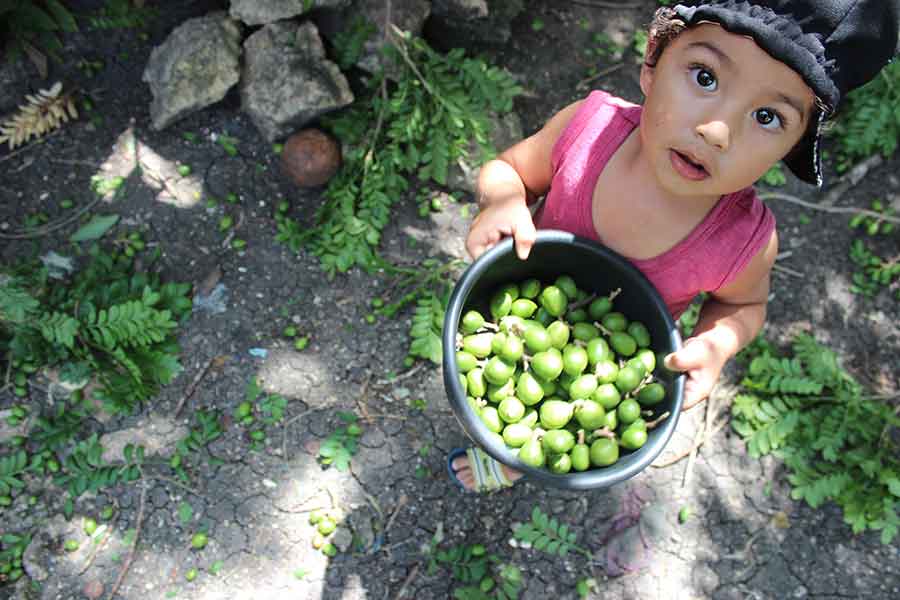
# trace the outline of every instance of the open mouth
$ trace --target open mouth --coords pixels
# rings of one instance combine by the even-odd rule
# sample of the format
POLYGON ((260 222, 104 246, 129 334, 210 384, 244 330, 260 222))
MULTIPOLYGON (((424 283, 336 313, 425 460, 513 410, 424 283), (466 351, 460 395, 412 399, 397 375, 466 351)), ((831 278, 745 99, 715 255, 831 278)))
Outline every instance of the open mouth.
POLYGON ((710 175, 703 165, 694 161, 688 156, 674 149, 670 151, 670 158, 677 172, 688 179, 695 180, 702 180, 710 175))

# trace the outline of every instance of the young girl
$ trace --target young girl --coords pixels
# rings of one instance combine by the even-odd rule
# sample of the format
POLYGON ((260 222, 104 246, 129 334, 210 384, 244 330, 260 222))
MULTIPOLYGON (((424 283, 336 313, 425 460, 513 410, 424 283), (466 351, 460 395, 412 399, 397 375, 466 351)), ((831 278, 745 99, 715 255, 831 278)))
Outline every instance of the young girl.
MULTIPOLYGON (((708 293, 693 334, 679 352, 666 356, 665 367, 687 373, 684 402, 686 410, 708 397, 725 363, 756 336, 764 322, 772 268, 779 248, 774 218, 751 186, 780 159, 803 181, 821 186, 819 139, 823 120, 832 116, 846 93, 872 79, 891 58, 897 46, 900 0, 709 0, 658 9, 651 26, 639 83, 646 100, 642 107, 597 91, 559 111, 544 127, 483 166, 478 181, 480 212, 472 222, 465 246, 474 259, 505 236, 513 236, 517 256, 526 260, 535 238, 535 227, 561 229, 596 240, 630 259, 658 289, 676 320, 699 292, 708 293), (531 204, 544 195, 544 201, 532 218, 531 204)), ((521 474, 499 464, 478 448, 454 451, 448 459, 451 476, 466 489, 488 490, 511 485, 521 474)))

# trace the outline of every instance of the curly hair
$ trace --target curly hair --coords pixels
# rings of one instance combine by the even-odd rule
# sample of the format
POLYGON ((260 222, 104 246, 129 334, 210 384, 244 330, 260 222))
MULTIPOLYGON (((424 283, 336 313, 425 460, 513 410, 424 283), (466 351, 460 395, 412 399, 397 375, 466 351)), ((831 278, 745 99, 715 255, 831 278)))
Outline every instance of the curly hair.
POLYGON ((656 10, 648 29, 648 38, 645 65, 649 67, 655 67, 666 46, 687 28, 685 22, 678 18, 674 9, 667 7, 663 7, 656 10))

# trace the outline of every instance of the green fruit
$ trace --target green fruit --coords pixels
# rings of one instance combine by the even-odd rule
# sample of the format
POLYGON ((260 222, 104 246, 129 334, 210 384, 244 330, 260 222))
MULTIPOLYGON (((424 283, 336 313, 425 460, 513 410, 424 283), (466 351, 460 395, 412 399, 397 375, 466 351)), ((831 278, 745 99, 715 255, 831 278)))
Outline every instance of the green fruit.
POLYGON ((639 403, 631 398, 627 398, 622 401, 616 409, 618 421, 623 424, 627 425, 632 423, 639 418, 641 409, 639 403))
POLYGON ((651 339, 650 334, 646 326, 642 322, 634 321, 628 324, 626 332, 636 341, 638 348, 648 348, 651 344, 651 339))
POLYGON ((647 432, 644 430, 636 428, 629 428, 622 434, 620 442, 622 447, 631 450, 637 450, 645 444, 647 440, 647 432))
POLYGON ((249 435, 252 440, 257 441, 263 441, 266 439, 266 435, 264 431, 260 430, 251 431, 249 435))
POLYGON ((603 327, 612 332, 618 331, 623 332, 626 330, 628 322, 626 317, 621 312, 611 312, 603 316, 601 320, 603 327))
POLYGON ((205 533, 199 532, 194 534, 191 540, 191 544, 192 548, 199 550, 204 548, 208 542, 208 537, 205 533))
POLYGON ((460 325, 460 331, 465 335, 473 334, 485 324, 485 319, 478 311, 470 310, 463 315, 460 325))
POLYGON ((198 572, 196 568, 190 568, 185 574, 185 579, 190 582, 194 580, 197 576, 198 572))
POLYGON ((611 465, 617 461, 619 457, 619 451, 617 443, 609 438, 603 437, 596 440, 592 443, 589 451, 591 464, 598 467, 602 467, 611 465))
POLYGON ((499 353, 506 341, 508 337, 508 332, 499 332, 495 333, 491 341, 491 352, 495 354, 499 353))
POLYGON ((613 307, 612 301, 607 297, 602 297, 594 300, 588 305, 588 313, 591 319, 598 320, 611 311, 613 307))
POLYGON ((578 322, 573 327, 573 336, 577 339, 586 342, 588 342, 600 336, 600 331, 594 324, 587 322, 578 322))
POLYGON ((179 165, 177 169, 178 173, 183 176, 185 176, 190 175, 191 171, 192 171, 190 166, 188 165, 179 165))
POLYGON ((576 308, 578 309, 570 310, 566 315, 566 320, 571 323, 575 324, 585 322, 588 320, 588 315, 586 309, 582 308, 576 308))
POLYGON ((537 376, 545 380, 551 381, 556 379, 563 372, 563 359, 561 353, 555 349, 539 352, 533 356, 530 364, 532 369, 537 376))
POLYGON ((633 366, 627 365, 620 369, 614 383, 621 393, 625 394, 635 389, 640 383, 643 378, 642 374, 638 369, 633 366))
POLYGON ((588 359, 586 350, 582 347, 574 344, 568 344, 563 350, 563 370, 569 375, 573 377, 579 376, 586 368, 588 364, 588 359))
POLYGON ((634 339, 627 333, 619 331, 613 331, 609 338, 610 345, 619 355, 626 356, 631 356, 637 351, 637 345, 634 339))
POLYGON ((6 507, 12 505, 13 501, 11 497, 10 496, 2 495, 4 496, 0 496, 0 506, 6 507))
POLYGON ((569 389, 574 381, 576 379, 569 374, 562 372, 557 381, 558 387, 555 394, 565 399, 569 399, 569 389))
POLYGON ((485 576, 479 583, 479 588, 482 593, 487 594, 495 587, 495 582, 493 578, 489 576, 485 576))
POLYGON ((477 557, 483 556, 487 553, 485 547, 481 544, 475 544, 470 547, 470 551, 471 555, 477 557))
POLYGON ((499 403, 508 397, 515 395, 516 391, 516 383, 515 378, 511 378, 503 384, 499 386, 492 384, 488 384, 487 395, 487 399, 491 402, 500 404, 499 403))
POLYGON ((553 429, 545 433, 542 438, 542 443, 544 448, 548 453, 553 454, 567 453, 575 444, 575 436, 569 431, 565 429, 553 429))
POLYGON ((483 370, 484 376, 487 381, 496 385, 503 385, 512 377, 515 372, 515 365, 507 362, 498 356, 494 356, 488 361, 483 370))
POLYGON ((457 365, 459 372, 464 374, 475 368, 478 363, 478 359, 471 353, 464 351, 457 351, 456 358, 457 365))
POLYGON ((285 327, 282 333, 283 337, 292 338, 297 335, 297 329, 294 325, 290 325, 285 327))
POLYGON ((539 410, 539 419, 542 427, 547 430, 554 429, 560 429, 566 425, 572 418, 574 408, 572 404, 561 400, 548 399, 541 404, 539 410))
POLYGON ((507 333, 519 331, 519 332, 524 331, 526 324, 526 320, 514 315, 508 315, 502 318, 499 323, 499 330, 502 332, 507 333))
POLYGON ((588 430, 592 430, 602 428, 606 419, 606 410, 603 405, 592 400, 583 400, 575 404, 574 416, 580 426, 588 430))
POLYGON ((539 280, 532 278, 523 281, 520 285, 520 297, 529 299, 533 299, 537 297, 541 289, 541 285, 539 280))
POLYGON ((478 358, 486 358, 492 353, 492 341, 495 334, 492 332, 485 332, 483 333, 472 334, 463 337, 462 349, 472 354, 478 358))
POLYGON ((294 346, 296 350, 301 351, 305 349, 308 345, 309 341, 309 336, 302 336, 304 337, 297 338, 294 342, 294 346))
POLYGON ((64 549, 69 552, 73 552, 79 550, 79 542, 75 540, 70 539, 65 541, 64 545, 64 549))
POLYGON ((482 368, 478 367, 469 371, 466 375, 468 392, 472 396, 476 398, 481 398, 485 396, 487 390, 486 387, 486 383, 482 368))
POLYGON ((530 318, 536 311, 538 307, 534 301, 524 298, 519 298, 512 302, 510 313, 521 318, 526 319, 530 318))
POLYGON ((650 383, 640 390, 637 395, 637 401, 644 406, 653 406, 660 403, 665 397, 666 392, 664 386, 659 383, 650 383))
POLYGON ((608 410, 606 414, 606 421, 603 426, 611 430, 615 430, 618 426, 618 419, 616 410, 608 410))
POLYGON ((584 374, 577 377, 568 388, 569 397, 573 400, 586 399, 592 396, 598 386, 597 376, 590 374, 584 374))
POLYGON ((647 348, 640 348, 635 355, 634 359, 638 360, 643 363, 646 373, 651 373, 655 370, 656 364, 656 356, 653 351, 647 348))
POLYGON ((570 336, 570 328, 563 320, 555 320, 547 327, 547 331, 550 341, 550 345, 558 350, 562 350, 568 343, 570 336))
POLYGON ((535 378, 541 386, 543 390, 545 398, 551 396, 555 394, 558 388, 558 384, 557 381, 550 381, 537 377, 535 378))
POLYGON ((318 509, 311 511, 309 518, 309 522, 311 525, 315 525, 325 517, 324 511, 318 509))
POLYGON ((516 386, 515 392, 517 397, 527 406, 531 406, 536 404, 544 398, 545 391, 541 383, 529 372, 523 372, 519 377, 516 386))
POLYGON ((92 518, 85 518, 83 524, 83 529, 86 535, 91 536, 93 535, 97 528, 97 522, 92 518))
POLYGON ((572 277, 568 275, 561 275, 554 281, 554 285, 560 289, 565 294, 567 298, 572 299, 576 298, 578 295, 578 289, 576 283, 572 277))
POLYGON ((507 446, 514 448, 518 448, 525 444, 531 436, 533 432, 531 427, 520 421, 516 423, 511 423, 505 426, 502 433, 503 439, 507 446))
POLYGON ((494 320, 498 320, 510 314, 513 301, 512 296, 502 290, 495 293, 491 298, 489 306, 489 310, 494 320))
POLYGON ((592 367, 596 366, 600 361, 612 359, 612 354, 608 344, 604 338, 600 337, 595 337, 588 341, 586 346, 586 350, 588 357, 589 365, 592 367))
POLYGON ((615 409, 621 400, 621 395, 617 387, 612 383, 604 383, 599 385, 592 395, 591 399, 601 405, 606 410, 610 410, 615 409))
POLYGON ((501 347, 497 353, 504 360, 510 363, 515 363, 521 359, 524 353, 524 345, 520 338, 514 335, 510 335, 504 337, 501 347))
POLYGON ((585 444, 576 444, 572 449, 570 453, 572 468, 578 471, 586 471, 590 466, 590 448, 585 444))
POLYGON ((543 449, 540 436, 533 434, 521 447, 518 453, 518 459, 528 466, 539 468, 544 466, 546 458, 543 449))
POLYGON ((503 430, 504 424, 497 409, 492 406, 486 406, 482 408, 480 415, 482 421, 489 431, 499 434, 503 430))
POLYGON ((354 423, 347 424, 346 430, 349 435, 356 436, 360 436, 362 433, 362 428, 358 424, 354 423))
POLYGON ((326 516, 319 520, 316 528, 319 534, 326 536, 330 535, 336 529, 337 525, 336 521, 330 517, 326 516))
POLYGON ((645 363, 635 356, 626 361, 625 365, 633 368, 640 374, 642 379, 647 375, 646 367, 645 363))
POLYGON ((607 383, 614 383, 618 377, 619 369, 618 365, 610 359, 605 359, 600 361, 595 365, 594 370, 595 375, 598 377, 598 383, 602 384, 607 383))
POLYGON ((100 516, 102 520, 108 521, 113 517, 114 513, 114 509, 110 506, 105 506, 101 511, 100 516))
POLYGON ((507 423, 515 423, 522 419, 524 416, 526 408, 522 401, 514 396, 510 396, 501 401, 498 408, 498 413, 501 419, 507 423))
POLYGON ((564 292, 558 286, 552 285, 543 289, 539 296, 540 305, 553 317, 560 317, 565 313, 568 303, 568 299, 564 292))
POLYGON ((321 550, 323 554, 329 557, 334 557, 338 553, 337 548, 334 544, 329 542, 329 543, 324 544, 321 550))
POLYGON ((570 472, 572 465, 571 457, 567 454, 553 454, 548 457, 547 462, 547 467, 552 473, 563 474, 570 472))
POLYGON ((468 404, 472 410, 475 414, 480 416, 483 404, 471 396, 467 396, 466 399, 468 404))
POLYGON ((542 307, 540 307, 534 316, 534 320, 540 323, 546 327, 554 320, 554 316, 550 314, 547 310, 542 307))
POLYGON ((551 347, 551 340, 547 329, 542 325, 534 320, 526 323, 522 336, 526 347, 530 352, 535 353, 546 351, 551 347))
POLYGON ((239 404, 235 411, 234 416, 236 420, 241 420, 250 415, 252 411, 252 404, 248 401, 244 401, 239 404))

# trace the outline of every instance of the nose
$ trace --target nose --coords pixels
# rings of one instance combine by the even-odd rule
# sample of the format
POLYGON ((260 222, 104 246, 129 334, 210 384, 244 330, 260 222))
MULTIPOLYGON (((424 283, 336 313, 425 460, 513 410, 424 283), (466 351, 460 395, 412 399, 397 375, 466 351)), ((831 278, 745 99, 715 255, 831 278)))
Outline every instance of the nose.
POLYGON ((710 145, 721 151, 727 150, 730 143, 730 128, 723 120, 709 120, 709 121, 696 125, 695 132, 710 145))

